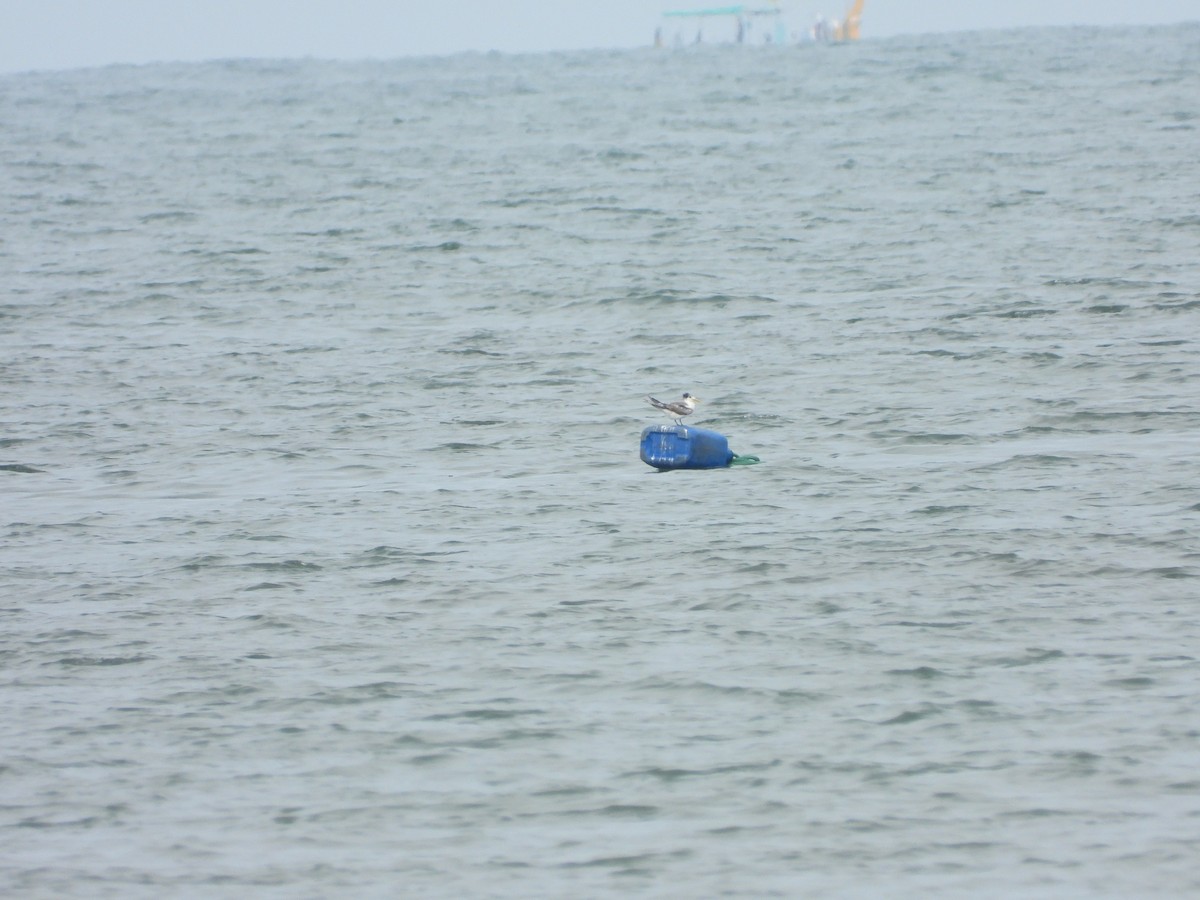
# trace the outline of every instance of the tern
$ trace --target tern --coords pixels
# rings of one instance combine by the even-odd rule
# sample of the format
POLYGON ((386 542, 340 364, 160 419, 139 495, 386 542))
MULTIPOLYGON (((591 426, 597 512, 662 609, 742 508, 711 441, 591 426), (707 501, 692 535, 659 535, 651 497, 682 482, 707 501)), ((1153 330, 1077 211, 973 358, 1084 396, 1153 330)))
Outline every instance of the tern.
POLYGON ((680 401, 665 403, 650 396, 646 397, 651 405, 667 414, 675 420, 677 424, 682 425, 682 418, 693 413, 700 399, 689 393, 684 392, 680 401))

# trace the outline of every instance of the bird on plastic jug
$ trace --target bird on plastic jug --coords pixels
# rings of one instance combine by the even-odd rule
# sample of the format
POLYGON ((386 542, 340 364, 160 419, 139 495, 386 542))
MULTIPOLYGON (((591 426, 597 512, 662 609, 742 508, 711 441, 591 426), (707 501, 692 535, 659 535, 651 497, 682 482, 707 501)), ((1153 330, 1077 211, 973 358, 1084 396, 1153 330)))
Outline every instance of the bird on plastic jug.
POLYGON ((684 392, 680 401, 665 403, 651 396, 646 397, 651 405, 660 410, 675 420, 676 424, 682 425, 682 418, 693 413, 699 401, 698 398, 689 393, 684 392))

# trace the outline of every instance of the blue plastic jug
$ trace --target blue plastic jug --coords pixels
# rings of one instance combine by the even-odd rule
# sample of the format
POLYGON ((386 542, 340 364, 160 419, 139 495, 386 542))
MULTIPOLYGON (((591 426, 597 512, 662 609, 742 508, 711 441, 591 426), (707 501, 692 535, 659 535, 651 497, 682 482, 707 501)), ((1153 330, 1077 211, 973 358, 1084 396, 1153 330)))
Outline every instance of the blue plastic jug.
POLYGON ((699 469, 729 467, 736 455, 729 449, 728 441, 725 436, 715 431, 682 425, 654 425, 645 428, 641 436, 640 454, 642 461, 658 469, 699 469))

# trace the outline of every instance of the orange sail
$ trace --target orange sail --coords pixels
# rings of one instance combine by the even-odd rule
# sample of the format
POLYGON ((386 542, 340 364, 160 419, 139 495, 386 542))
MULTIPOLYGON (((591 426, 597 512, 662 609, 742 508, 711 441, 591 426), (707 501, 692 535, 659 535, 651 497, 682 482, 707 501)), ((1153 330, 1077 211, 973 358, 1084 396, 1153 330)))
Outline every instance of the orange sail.
POLYGON ((860 30, 863 8, 865 0, 856 0, 845 15, 841 29, 842 33, 841 37, 845 40, 858 40, 860 36, 860 30))

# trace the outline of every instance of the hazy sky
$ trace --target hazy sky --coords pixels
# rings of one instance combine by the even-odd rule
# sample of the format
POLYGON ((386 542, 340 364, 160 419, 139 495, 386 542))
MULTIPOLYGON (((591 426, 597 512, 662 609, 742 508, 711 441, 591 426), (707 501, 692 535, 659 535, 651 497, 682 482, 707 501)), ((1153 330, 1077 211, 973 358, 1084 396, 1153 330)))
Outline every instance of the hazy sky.
MULTIPOLYGON (((403 0, 0 0, 0 72, 156 61, 246 57, 385 58, 416 55, 438 55, 470 50, 528 51, 649 45, 663 10, 723 5, 735 0, 403 0)), ((1167 23, 1200 20, 1200 0, 866 0, 863 38, 925 32, 1034 25, 1167 23)), ((851 0, 782 0, 790 30, 806 29, 819 12, 838 19, 851 0)), ((767 6, 770 0, 751 0, 751 5, 767 6)))

